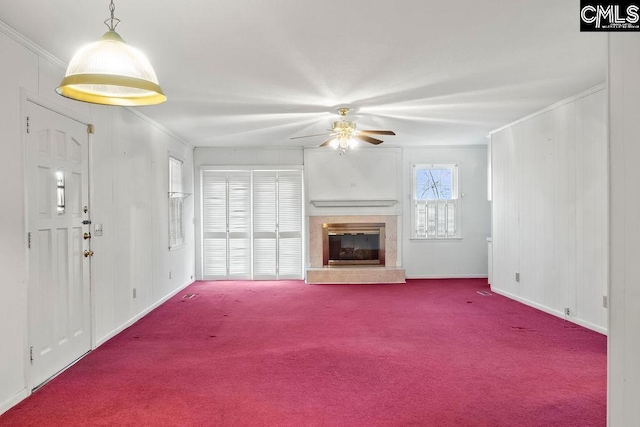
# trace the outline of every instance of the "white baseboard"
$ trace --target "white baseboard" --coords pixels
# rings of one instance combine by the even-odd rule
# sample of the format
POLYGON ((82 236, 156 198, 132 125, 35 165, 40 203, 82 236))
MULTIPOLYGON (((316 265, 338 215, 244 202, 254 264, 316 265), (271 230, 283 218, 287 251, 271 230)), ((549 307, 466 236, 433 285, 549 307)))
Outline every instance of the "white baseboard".
MULTIPOLYGON (((186 283, 162 298, 151 306, 105 336, 97 340, 96 346, 93 349, 98 347, 139 320, 153 310, 171 298, 194 282, 191 281, 186 283)), ((31 394, 30 391, 25 388, 9 399, 4 402, 0 403, 0 415, 2 414, 26 398, 31 394)), ((86 355, 83 356, 64 369, 64 370, 57 374, 58 375, 65 370, 80 360, 86 355)))
POLYGON ((451 275, 423 275, 413 276, 405 275, 406 279, 461 279, 482 278, 487 279, 489 275, 485 274, 455 274, 451 275))
POLYGON ((129 327, 152 311, 177 294, 193 283, 195 283, 192 280, 171 292, 146 309, 129 320, 123 324, 113 330, 103 337, 97 339, 94 349, 98 347, 121 332, 129 327))
POLYGON ((586 328, 602 334, 607 335, 608 332, 606 328, 594 324, 579 318, 568 316, 561 311, 556 310, 505 291, 495 288, 491 285, 491 291, 495 293, 537 309, 544 312, 586 328))
POLYGON ((26 388, 15 395, 0 404, 0 415, 2 414, 29 396, 29 393, 26 388))

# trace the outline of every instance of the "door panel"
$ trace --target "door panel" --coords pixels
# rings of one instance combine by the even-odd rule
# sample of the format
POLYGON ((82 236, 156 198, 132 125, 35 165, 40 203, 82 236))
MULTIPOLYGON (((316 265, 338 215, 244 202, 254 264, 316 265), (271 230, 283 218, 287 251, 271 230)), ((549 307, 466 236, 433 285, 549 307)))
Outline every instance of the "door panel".
POLYGON ((278 279, 299 279, 302 275, 302 177, 300 171, 280 171, 278 175, 278 279))
POLYGON ((230 279, 251 279, 251 205, 251 174, 247 171, 239 171, 237 172, 229 172, 227 177, 228 183, 227 193, 228 207, 228 262, 229 260, 227 277, 230 279))
POLYGON ((251 242, 250 238, 251 222, 251 176, 249 171, 202 171, 203 202, 203 275, 206 280, 219 279, 251 279, 251 242))
POLYGON ((203 171, 201 179, 202 185, 203 237, 203 276, 204 280, 224 279, 227 275, 227 183, 227 172, 203 171))
POLYGON ((254 248, 253 254, 254 274, 254 279, 263 280, 272 280, 277 278, 277 171, 255 171, 253 175, 254 186, 253 203, 253 234, 254 240, 253 244, 254 248))
POLYGON ((32 349, 32 365, 30 383, 33 388, 38 386, 91 349, 89 279, 90 257, 84 258, 84 251, 89 249, 89 240, 83 239, 83 232, 90 226, 82 224, 84 217, 88 217, 83 211, 83 207, 88 205, 88 138, 86 126, 35 104, 27 101, 27 114, 29 118, 29 128, 26 135, 27 151, 27 170, 28 230, 30 234, 28 298, 29 324, 29 344, 32 349))

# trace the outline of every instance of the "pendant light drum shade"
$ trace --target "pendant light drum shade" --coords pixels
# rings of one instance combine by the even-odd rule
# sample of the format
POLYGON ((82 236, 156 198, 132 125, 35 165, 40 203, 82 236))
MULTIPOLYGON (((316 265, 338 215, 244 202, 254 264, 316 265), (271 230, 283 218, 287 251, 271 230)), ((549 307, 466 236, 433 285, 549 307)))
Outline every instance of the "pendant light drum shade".
POLYGON ((111 29, 105 33, 101 39, 80 49, 70 62, 65 76, 56 92, 65 97, 81 101, 99 104, 125 106, 139 106, 159 104, 167 100, 159 85, 156 75, 150 63, 144 54, 137 49, 126 44, 116 31, 111 29))

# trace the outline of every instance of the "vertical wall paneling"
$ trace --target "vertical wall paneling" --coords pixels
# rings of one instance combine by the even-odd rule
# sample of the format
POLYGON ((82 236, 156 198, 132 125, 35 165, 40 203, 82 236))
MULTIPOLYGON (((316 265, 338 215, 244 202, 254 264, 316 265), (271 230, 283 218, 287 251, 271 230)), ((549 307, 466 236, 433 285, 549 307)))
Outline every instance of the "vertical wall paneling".
POLYGON ((518 187, 513 179, 517 165, 515 157, 515 137, 516 129, 509 128, 497 134, 492 135, 492 166, 493 176, 492 181, 493 185, 492 204, 492 246, 493 254, 492 261, 493 265, 492 284, 500 284, 500 288, 511 295, 519 295, 519 283, 515 281, 515 276, 519 271, 519 213, 518 209, 519 203, 518 187))
POLYGON ((582 98, 576 102, 576 137, 577 157, 581 170, 577 177, 578 188, 582 191, 577 191, 577 235, 582 237, 577 243, 578 255, 581 262, 577 269, 577 279, 576 310, 579 317, 587 315, 594 318, 596 323, 606 325, 606 310, 603 306, 602 299, 607 293, 608 270, 607 266, 608 222, 608 198, 607 131, 606 116, 602 113, 607 101, 605 92, 601 91, 589 97, 582 98))
POLYGON ((492 134, 493 230, 493 279, 492 288, 496 291, 596 330, 604 332, 607 328, 606 311, 602 306, 602 299, 606 293, 608 265, 606 256, 607 228, 607 206, 606 103, 604 90, 599 89, 576 97, 492 134))
POLYGON ((568 306, 571 313, 576 313, 577 286, 560 286, 557 284, 576 284, 577 258, 577 250, 578 240, 583 235, 577 233, 581 219, 576 210, 577 188, 576 184, 581 170, 576 167, 583 164, 577 153, 578 142, 576 138, 576 103, 569 103, 551 111, 554 121, 554 143, 553 172, 554 176, 553 183, 554 188, 553 199, 553 226, 554 232, 552 241, 554 257, 552 283, 545 283, 547 290, 543 303, 547 306, 561 312, 568 306), (563 307, 562 301, 567 301, 563 307))
POLYGON ((609 368, 608 423, 610 427, 640 425, 640 357, 640 335, 637 330, 640 323, 640 229, 639 225, 640 211, 640 192, 637 187, 640 180, 640 169, 637 164, 640 157, 640 145, 637 140, 640 133, 640 87, 637 82, 640 71, 640 40, 637 33, 609 33, 609 78, 610 204, 609 211, 610 247, 609 342, 609 368))
MULTIPOLYGON (((0 414, 27 395, 25 379, 27 336, 27 316, 26 305, 27 265, 26 248, 24 174, 23 167, 25 160, 24 156, 23 133, 20 100, 20 88, 34 92, 38 90, 38 55, 24 47, 0 31, 0 55, 3 59, 0 69, 0 137, 2 143, 1 169, 6 177, 10 177, 11 185, 6 186, 0 199, 0 210, 2 218, 0 222, 0 270, 2 277, 0 288, 0 352, 2 360, 0 364, 0 414)), ((34 233, 32 239, 45 238, 34 233)))

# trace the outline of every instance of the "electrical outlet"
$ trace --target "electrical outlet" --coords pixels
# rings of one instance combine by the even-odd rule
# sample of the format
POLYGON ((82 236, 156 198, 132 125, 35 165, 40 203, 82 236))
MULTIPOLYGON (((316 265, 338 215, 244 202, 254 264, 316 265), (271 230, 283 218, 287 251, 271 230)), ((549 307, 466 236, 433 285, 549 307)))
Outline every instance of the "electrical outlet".
POLYGON ((565 307, 564 312, 566 316, 569 316, 570 314, 570 309, 569 307, 565 307))
POLYGON ((520 282, 520 274, 521 273, 517 272, 515 274, 515 280, 516 282, 520 282))
POLYGON ((604 308, 608 308, 608 296, 604 295, 602 299, 603 301, 602 303, 604 308))
POLYGON ((133 298, 135 299, 137 296, 137 289, 135 288, 133 288, 133 298))

